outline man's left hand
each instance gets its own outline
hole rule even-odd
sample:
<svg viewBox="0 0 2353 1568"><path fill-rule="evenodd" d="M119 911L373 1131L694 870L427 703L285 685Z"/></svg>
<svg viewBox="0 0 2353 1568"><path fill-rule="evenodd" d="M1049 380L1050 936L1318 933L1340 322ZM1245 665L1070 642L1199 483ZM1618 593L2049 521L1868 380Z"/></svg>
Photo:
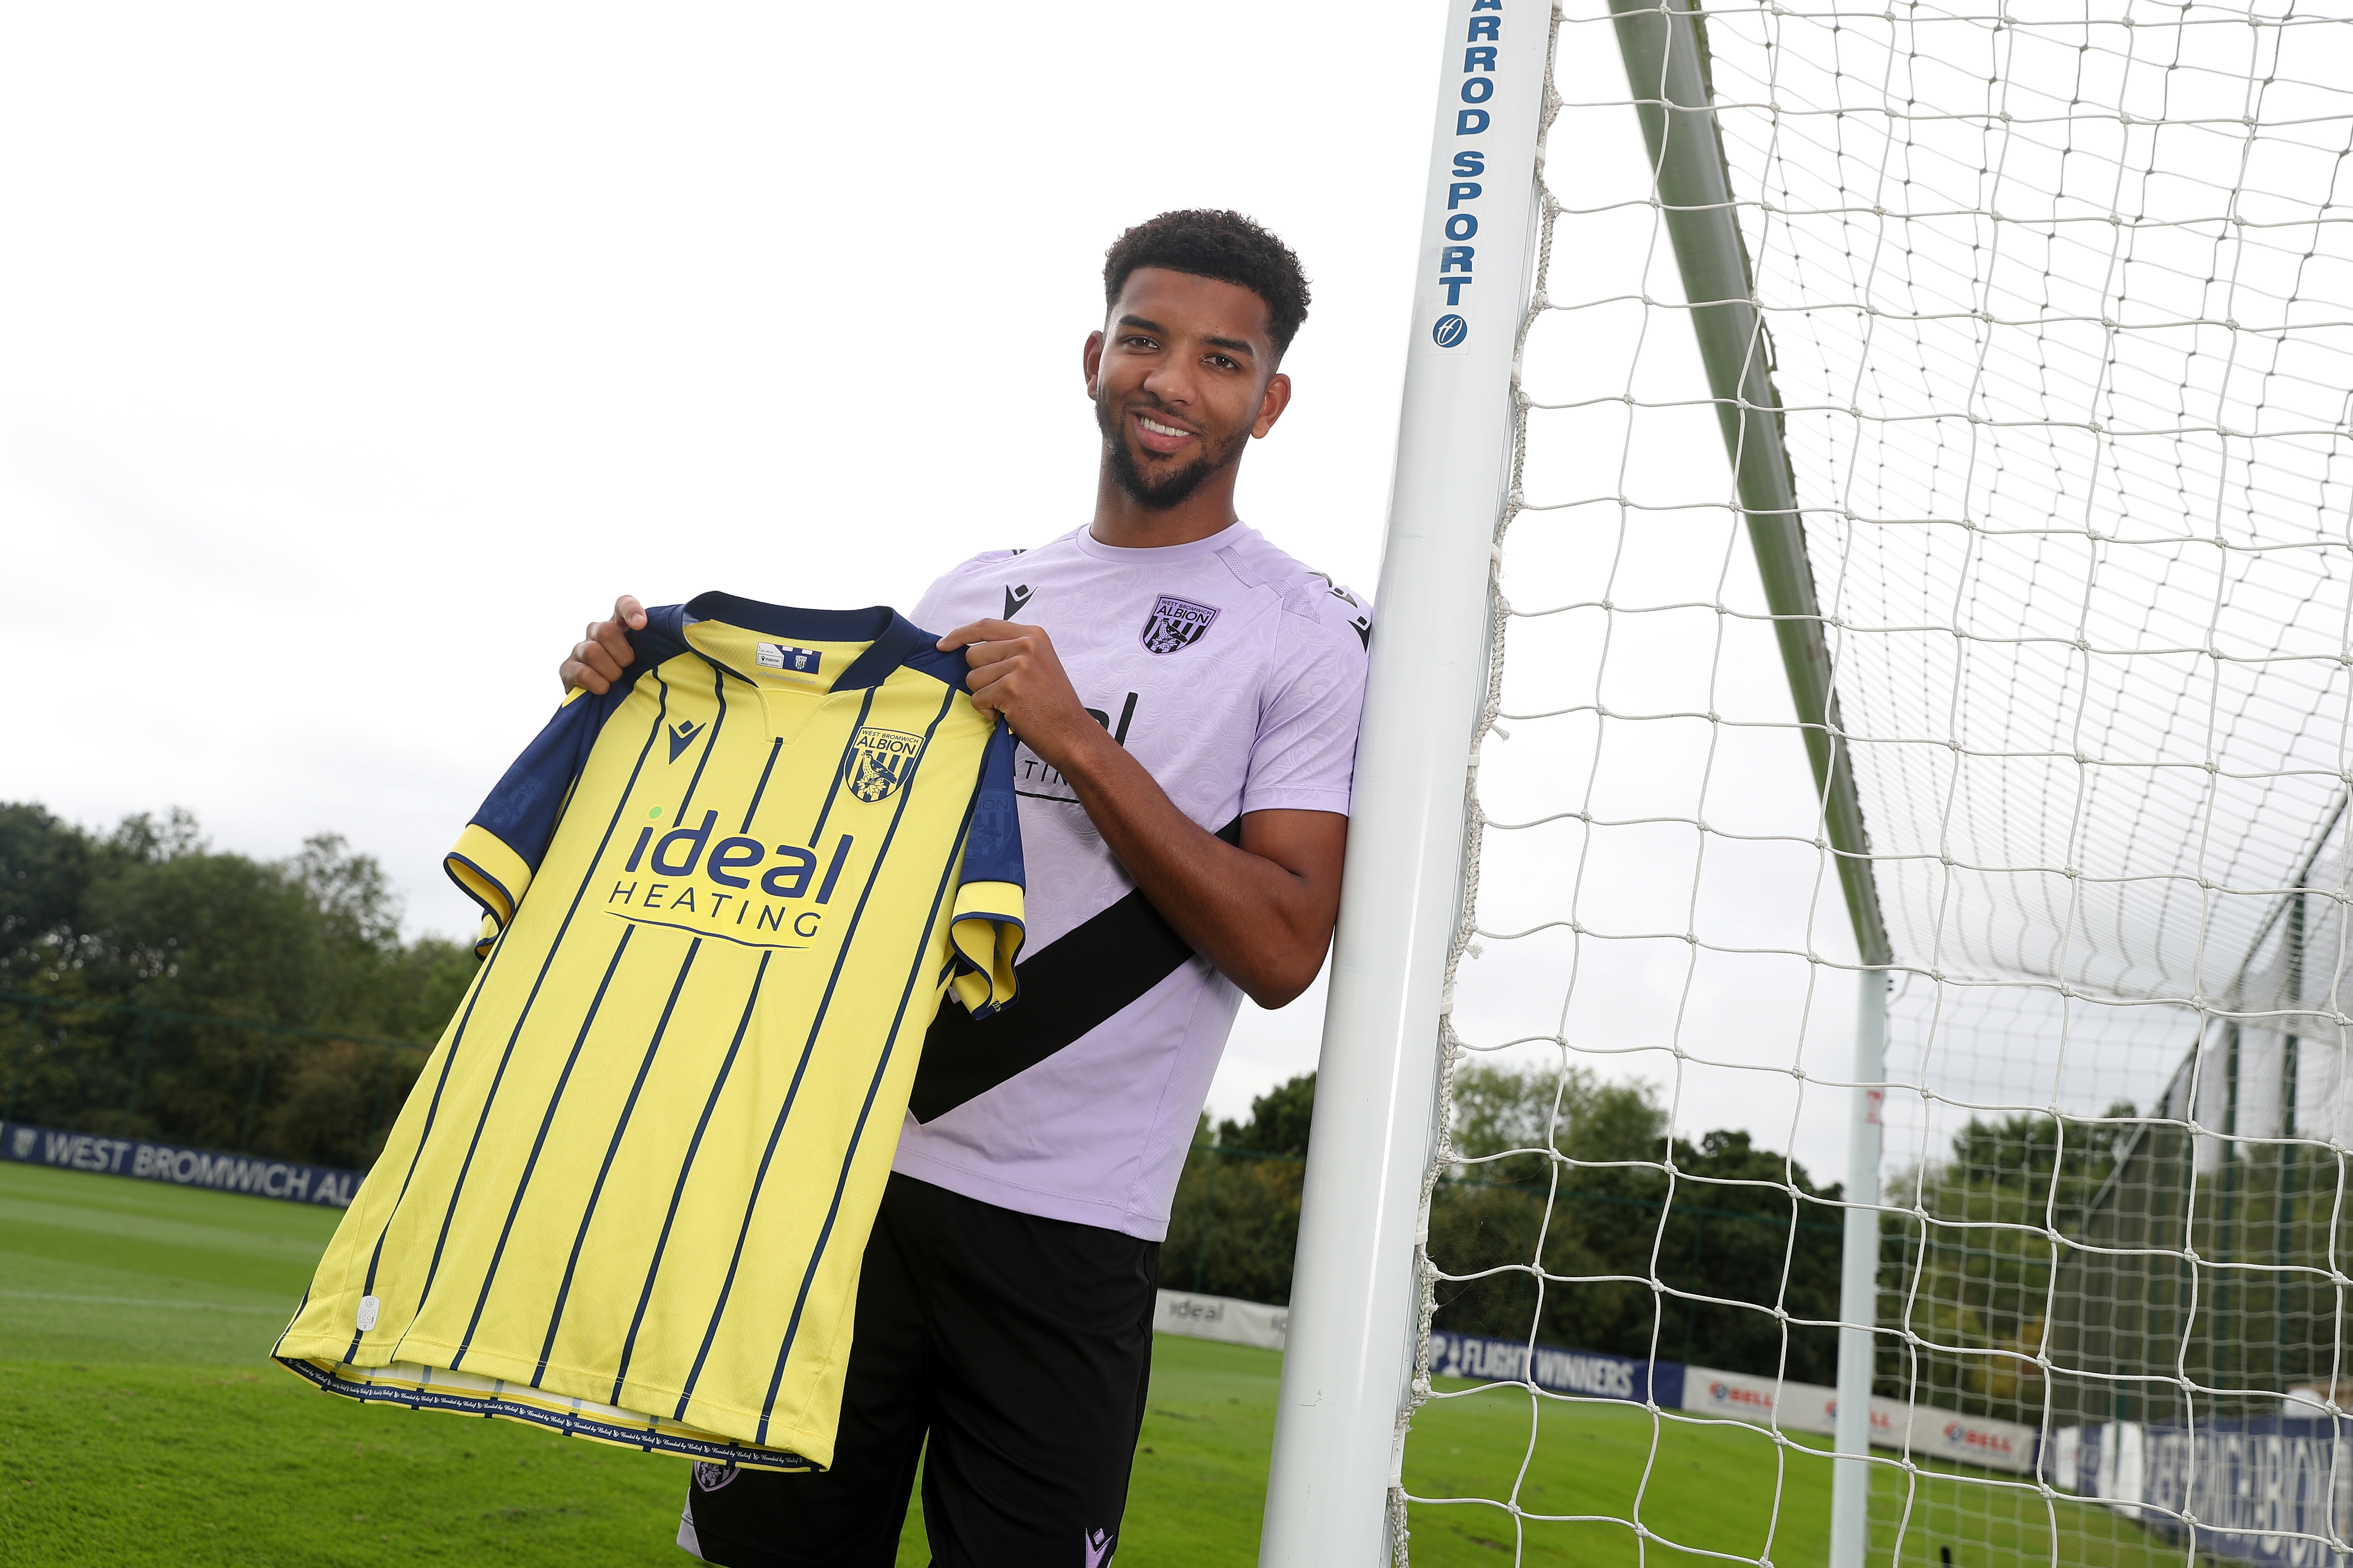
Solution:
<svg viewBox="0 0 2353 1568"><path fill-rule="evenodd" d="M967 683L976 709L1002 715L1014 733L1046 763L1063 771L1078 751L1103 733L1077 695L1044 628L991 618L973 622L942 637L937 646L945 652L964 647L970 668Z"/></svg>

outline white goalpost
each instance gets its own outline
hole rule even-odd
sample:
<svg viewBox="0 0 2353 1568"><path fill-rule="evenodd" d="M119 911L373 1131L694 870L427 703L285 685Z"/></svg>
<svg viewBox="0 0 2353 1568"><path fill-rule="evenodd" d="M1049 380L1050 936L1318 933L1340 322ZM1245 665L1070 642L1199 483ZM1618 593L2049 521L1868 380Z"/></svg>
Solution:
<svg viewBox="0 0 2353 1568"><path fill-rule="evenodd" d="M2340 1563L2353 1545L2353 1370L2343 1366L2353 1093L2346 1050L2346 802L2353 788L2353 45L2346 16L2274 3L1454 0L1448 6L1389 531L1303 1214L1261 1563L1644 1562L1651 1552L1778 1563Z"/></svg>
<svg viewBox="0 0 2353 1568"><path fill-rule="evenodd" d="M1261 1563L1280 1565L1377 1562L1391 1534L1403 1389L1415 1375L1419 1202L1430 1159L1446 958L1457 927L1465 839L1464 786L1489 675L1491 561L1498 512L1511 480L1514 372L1538 228L1537 144L1549 91L1550 0L1450 0L1401 423L1371 678L1388 694L1367 706L1360 733L1350 843L1317 1085L1317 1136L1311 1142Z"/></svg>

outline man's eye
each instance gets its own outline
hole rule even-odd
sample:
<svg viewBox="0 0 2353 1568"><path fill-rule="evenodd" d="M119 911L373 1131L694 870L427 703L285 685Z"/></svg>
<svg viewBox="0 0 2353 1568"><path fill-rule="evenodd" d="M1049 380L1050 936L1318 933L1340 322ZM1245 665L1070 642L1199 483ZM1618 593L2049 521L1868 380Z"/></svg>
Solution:
<svg viewBox="0 0 2353 1568"><path fill-rule="evenodd" d="M1236 362L1224 355L1212 355L1210 360L1215 365L1224 369L1235 369L1239 367Z"/></svg>

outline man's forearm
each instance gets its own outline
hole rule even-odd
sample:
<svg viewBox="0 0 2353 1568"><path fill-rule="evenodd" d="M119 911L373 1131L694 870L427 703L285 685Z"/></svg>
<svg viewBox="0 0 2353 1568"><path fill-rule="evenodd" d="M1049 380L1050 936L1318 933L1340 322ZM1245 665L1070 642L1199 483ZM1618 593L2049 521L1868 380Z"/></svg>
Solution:
<svg viewBox="0 0 2353 1568"><path fill-rule="evenodd" d="M1304 990L1319 971L1336 912L1346 822L1341 814L1312 810L1267 810L1244 816L1241 849L1229 846L1186 817L1139 763L1081 704L1042 627L984 618L941 637L942 649L966 648L967 683L976 709L1001 715L1030 750L1070 782L1092 824L1152 904L1190 945L1263 1006L1282 1006Z"/></svg>
<svg viewBox="0 0 2353 1568"><path fill-rule="evenodd" d="M1107 734L1082 742L1058 764L1098 831L1152 904L1187 942L1261 1005L1279 1008L1303 991L1320 969L1330 933L1335 900L1276 860L1228 844L1184 816L1140 763Z"/></svg>

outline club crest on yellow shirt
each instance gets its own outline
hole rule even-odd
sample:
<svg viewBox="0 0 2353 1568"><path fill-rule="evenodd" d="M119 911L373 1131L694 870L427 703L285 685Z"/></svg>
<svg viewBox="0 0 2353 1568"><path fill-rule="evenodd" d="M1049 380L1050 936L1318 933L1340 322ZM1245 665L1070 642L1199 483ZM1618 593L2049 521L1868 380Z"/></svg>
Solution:
<svg viewBox="0 0 2353 1568"><path fill-rule="evenodd" d="M860 729L853 739L848 761L847 786L855 799L871 804L888 799L912 776L924 744L923 736L872 727Z"/></svg>

